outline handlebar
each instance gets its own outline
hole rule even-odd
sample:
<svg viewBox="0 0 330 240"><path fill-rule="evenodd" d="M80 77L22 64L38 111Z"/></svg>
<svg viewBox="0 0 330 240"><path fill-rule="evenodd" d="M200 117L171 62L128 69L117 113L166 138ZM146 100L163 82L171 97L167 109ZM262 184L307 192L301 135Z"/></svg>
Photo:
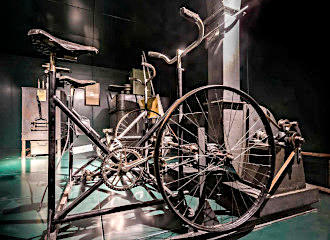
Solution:
<svg viewBox="0 0 330 240"><path fill-rule="evenodd" d="M189 10L184 7L183 7L181 8L180 9L180 15L187 19L187 20L196 24L198 28L199 32L197 40L191 43L186 49L181 52L181 56L183 57L196 47L202 42L204 35L204 26L203 22L197 13L195 13ZM170 59L170 58L163 54L158 52L148 51L148 56L162 59L168 64L172 64L176 62L177 60L177 56L174 57Z"/></svg>
<svg viewBox="0 0 330 240"><path fill-rule="evenodd" d="M141 65L151 69L152 71L152 75L148 78L146 79L146 83L147 83L153 79L153 77L154 79L156 75L156 71L154 66L146 62L142 62L141 64L143 64Z"/></svg>
<svg viewBox="0 0 330 240"><path fill-rule="evenodd" d="M225 24L225 22L224 22L220 25L216 27L205 35L204 34L204 24L197 13L195 13L189 10L184 7L183 7L181 8L180 9L180 15L185 18L189 21L194 23L197 25L199 32L197 40L192 43L185 49L180 53L181 57L185 56L186 55L192 50L198 46L203 40L216 32L219 28L221 26ZM171 64L175 63L178 59L178 55L172 58L170 58L164 54L158 52L149 51L148 56L156 58L163 59L167 64ZM244 11L249 7L247 6L246 6L232 16L236 18L237 19L239 19L245 13ZM228 29L225 28L225 33Z"/></svg>
<svg viewBox="0 0 330 240"><path fill-rule="evenodd" d="M129 77L129 80L136 81L140 82L140 83L145 85L154 78L156 77L156 71L154 66L148 63L144 62L142 62L141 65L151 69L152 71L152 72L151 76L144 81L141 80L137 78L131 77Z"/></svg>
<svg viewBox="0 0 330 240"><path fill-rule="evenodd" d="M196 19L199 19L199 15L191 11L184 7L180 8L180 15L185 18L189 21L194 23L198 20Z"/></svg>

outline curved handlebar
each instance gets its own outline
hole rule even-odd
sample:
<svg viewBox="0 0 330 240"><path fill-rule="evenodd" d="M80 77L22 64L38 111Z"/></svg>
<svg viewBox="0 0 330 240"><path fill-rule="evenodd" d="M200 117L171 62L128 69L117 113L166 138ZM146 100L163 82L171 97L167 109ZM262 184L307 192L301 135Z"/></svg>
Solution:
<svg viewBox="0 0 330 240"><path fill-rule="evenodd" d="M154 78L155 78L156 74L156 71L154 66L148 63L144 62L142 62L141 65L151 69L152 71L152 75L148 78L146 80L145 84L146 84Z"/></svg>
<svg viewBox="0 0 330 240"><path fill-rule="evenodd" d="M180 15L185 18L189 21L195 23L199 17L199 15L191 11L184 7L180 8Z"/></svg>
<svg viewBox="0 0 330 240"><path fill-rule="evenodd" d="M152 75L148 78L145 80L145 82L137 78L133 77L129 77L129 80L135 81L139 81L138 82L145 85L154 78L155 78L156 74L156 71L154 66L148 63L144 62L142 62L141 65L149 68L152 70Z"/></svg>
<svg viewBox="0 0 330 240"><path fill-rule="evenodd" d="M197 40L190 44L186 49L181 52L181 56L185 56L187 54L201 43L203 39L204 35L204 26L203 22L197 13L195 13L189 10L184 7L183 7L181 8L180 9L180 14L189 21L194 23L197 25L199 32ZM176 62L177 60L177 56L176 56L171 59L162 53L149 51L148 56L162 59L168 64L172 64Z"/></svg>
<svg viewBox="0 0 330 240"><path fill-rule="evenodd" d="M166 63L170 64L174 63L177 59L177 57L175 57L171 59L167 57L167 56L161 53L157 52L149 51L148 54L148 56L152 57L157 58L163 59Z"/></svg>

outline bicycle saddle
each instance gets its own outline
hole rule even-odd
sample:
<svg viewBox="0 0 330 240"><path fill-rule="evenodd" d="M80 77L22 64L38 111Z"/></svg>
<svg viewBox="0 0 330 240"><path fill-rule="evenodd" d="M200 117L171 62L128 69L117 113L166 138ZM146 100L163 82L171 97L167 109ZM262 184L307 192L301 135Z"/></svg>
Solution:
<svg viewBox="0 0 330 240"><path fill-rule="evenodd" d="M55 37L43 30L39 29L30 29L27 35L32 38L32 43L36 48L39 52L45 55L50 55L50 53L56 54L56 57L64 57L62 58L68 57L75 58L80 55L88 53L98 54L98 49L94 48L96 47L82 45L75 43L63 40Z"/></svg>
<svg viewBox="0 0 330 240"><path fill-rule="evenodd" d="M127 89L130 88L130 84L120 85L112 84L108 86L108 90L112 92L120 92L125 90L129 90Z"/></svg>
<svg viewBox="0 0 330 240"><path fill-rule="evenodd" d="M74 77L63 75L65 76L60 76L59 79L61 81L65 81L69 83L75 88L84 87L90 85L94 85L96 82L92 80L80 80L73 78Z"/></svg>

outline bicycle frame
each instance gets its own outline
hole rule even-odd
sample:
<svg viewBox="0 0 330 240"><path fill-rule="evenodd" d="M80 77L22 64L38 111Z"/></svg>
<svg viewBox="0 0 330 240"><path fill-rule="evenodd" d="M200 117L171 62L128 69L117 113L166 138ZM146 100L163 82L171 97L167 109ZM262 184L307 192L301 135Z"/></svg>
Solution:
<svg viewBox="0 0 330 240"><path fill-rule="evenodd" d="M55 161L56 157L55 124L55 110L57 106L74 124L76 124L82 131L104 154L109 155L110 151L93 129L85 126L76 113L66 106L56 95L56 77L55 56L52 52L50 55L48 96L49 100L48 113L49 122L48 143L49 150L48 163L48 235L56 233L56 224L97 216L144 207L165 203L163 199L157 199L145 202L129 204L117 207L95 210L87 212L68 215L74 208L104 183L103 179L99 180L79 196L72 201L69 205L65 206L72 183L71 177L60 201L58 208L56 208L55 200L55 192L56 166ZM181 58L184 56L199 44L203 40L204 32L200 32L199 40L196 42L190 45L183 51L178 50L176 56L172 59L170 64L177 61L177 66L179 86L179 97L182 97L182 74L183 70L181 64ZM167 114L179 100L177 100L166 112L141 138L134 147L139 147L149 139L159 128L164 121ZM189 12L183 9L183 13L186 18L192 19L196 18L195 14ZM155 53L156 57L168 60L168 59L164 54ZM72 153L69 154L69 168L72 167ZM147 111L146 109L139 117L142 118ZM180 111L179 122L182 117L182 111ZM182 176L182 167L180 166L179 171ZM130 124L130 129L134 126L134 122ZM199 20L199 27L203 26ZM154 181L154 177L150 176L151 180ZM73 139L71 135L69 139ZM70 177L73 173L69 173Z"/></svg>
<svg viewBox="0 0 330 240"><path fill-rule="evenodd" d="M55 110L57 106L73 123L77 125L88 138L98 147L99 147L104 154L108 155L110 151L101 141L99 136L97 136L95 130L90 127L86 127L82 121L79 118L76 112L72 110L68 107L55 95L57 86L56 85L56 76L55 57L52 53L50 56L49 86L48 90L49 102L48 115L49 113L49 129L48 136L49 137L48 178L48 234L56 232L56 224L92 217L138 208L160 204L161 204L165 201L157 199L145 202L124 205L122 206L97 210L93 210L88 212L66 215L80 203L104 183L103 179L98 180L96 183L70 203L68 206L64 207L63 201L64 197L67 197L72 185L71 177L72 175L72 169L69 169L69 173L70 179L68 183L56 212L55 185L56 158L55 129ZM161 122L162 117L140 140L136 146L140 146L157 130ZM72 168L72 154L70 151L69 156L69 168ZM145 116L142 112L141 117ZM70 136L71 142L72 140L72 136Z"/></svg>

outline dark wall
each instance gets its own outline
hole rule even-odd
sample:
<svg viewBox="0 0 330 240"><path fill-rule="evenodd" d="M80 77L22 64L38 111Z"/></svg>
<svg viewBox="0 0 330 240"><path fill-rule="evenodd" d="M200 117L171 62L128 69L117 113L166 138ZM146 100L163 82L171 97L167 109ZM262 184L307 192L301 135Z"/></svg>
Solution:
<svg viewBox="0 0 330 240"><path fill-rule="evenodd" d="M328 152L330 128L326 117L329 111L328 103L328 78L321 76L322 64L326 62L321 56L326 56L325 51L327 45L325 41L327 9L313 3L301 1L267 0L241 1L250 6L247 15L241 20L241 40L242 86L263 105L269 107L277 119L286 118L299 121L303 134L306 139L305 151ZM32 48L29 40L25 35L30 28L42 28L62 38L84 44L93 45L100 48L100 54L94 57L84 56L80 59L80 63L101 67L120 69L127 71L133 67L139 67L141 50L155 50L174 56L176 48L182 48L195 38L196 31L192 24L181 18L178 13L179 7L185 6L201 14L202 18L206 18L205 2L200 0L183 1L125 0L18 0L1 2L0 15L1 39L0 52L2 53L33 57L39 57ZM202 46L192 52L190 56L184 60L185 74L184 83L185 91L205 83L207 79L207 60L205 50ZM158 74L154 82L161 95L170 97L172 101L176 98L175 66L168 66L159 60L149 60L157 66ZM10 131L3 128L1 131Z"/></svg>
<svg viewBox="0 0 330 240"><path fill-rule="evenodd" d="M37 58L0 54L0 77L1 81L0 94L0 141L0 149L20 148L21 130L21 87L37 87L37 81L38 77L42 72L41 65L47 61ZM79 79L92 79L100 83L101 91L100 106L84 106L84 94L83 90L77 90L77 94L80 98L77 102L77 111L90 119L93 127L100 132L104 128L109 127L109 123L108 106L106 96L107 90L107 86L114 83L119 84L124 83L127 79L127 72L108 68L99 67L70 63L58 63L58 65L69 67L72 71L70 75Z"/></svg>
<svg viewBox="0 0 330 240"><path fill-rule="evenodd" d="M200 1L195 0L187 2L183 1L126 0L119 1L115 0L15 0L2 3L0 13L0 23L2 35L0 48L2 52L31 56L36 55L27 36L28 29L41 28L61 38L87 45L92 45L100 49L100 54L92 58L84 56L80 59L81 63L128 70L133 66L139 66L141 60L140 55L142 51L157 50L174 55L177 48L186 46L187 42L193 40L196 32L193 25L179 16L179 8L184 5L204 15L204 4Z"/></svg>
<svg viewBox="0 0 330 240"><path fill-rule="evenodd" d="M41 28L60 38L87 45L93 45L101 51L95 57L83 56L78 61L84 64L126 70L140 67L142 49L146 52L151 50L158 51L174 56L177 48L183 48L196 38L196 26L179 16L179 8L185 6L199 13L202 18L206 18L205 3L199 0L182 1L128 0L17 0L2 2L0 10L0 23L1 31L5 37L1 37L0 52L19 55L39 57L32 47L26 34L30 28ZM154 63L158 71L157 77L154 82L156 88L161 95L169 97L174 100L176 96L175 66L169 66L158 60L149 60ZM201 85L201 81L206 83L207 73L206 51L202 47L193 52L189 59L185 60L184 65L187 69L186 79L198 78L197 85ZM187 90L195 86L192 81L188 81Z"/></svg>
<svg viewBox="0 0 330 240"><path fill-rule="evenodd" d="M262 1L252 1L251 7L248 13L241 22L241 73L244 89L250 93L261 104L269 108L277 119L286 118L292 121L298 121L306 142L302 148L306 151L323 152L330 153L329 144L330 127L328 118L330 110L328 97L329 93L329 84L328 77L321 76L321 70L327 71L328 67L323 67L327 61L323 56L328 45L325 41L324 36L327 30L325 26L326 12L318 4L308 3L304 1L264 0Z"/></svg>
<svg viewBox="0 0 330 240"><path fill-rule="evenodd" d="M196 36L196 30L194 26L179 16L179 8L184 5L200 13L204 17L204 3L194 0L188 3L179 1L127 0L118 1L114 0L18 0L2 2L0 10L0 24L2 35L0 39L0 52L1 56L0 77L5 87L1 88L1 113L2 114L0 136L8 140L0 142L0 148L8 148L19 147L20 133L20 86L36 86L37 75L41 73L40 67L45 58L41 56L33 49L26 32L33 28L42 28L57 37L82 44L95 46L101 51L95 56L81 56L78 64L64 64L73 68L73 76L83 79L89 78L101 82L102 96L101 94L102 107L105 103L104 93L108 84L113 83L120 84L126 80L124 75L133 67L139 68L141 60L141 51L155 50L163 52L173 56L176 49L186 47ZM206 53L202 47L195 51L184 61L185 73L185 91L201 85L207 80ZM162 96L170 97L173 102L176 98L175 66L169 66L158 60L151 60L157 69L157 77L154 82L157 91ZM104 123L108 121L105 108L80 106L80 111L92 120L94 126L99 130L105 127ZM125 72L113 71L119 69Z"/></svg>

